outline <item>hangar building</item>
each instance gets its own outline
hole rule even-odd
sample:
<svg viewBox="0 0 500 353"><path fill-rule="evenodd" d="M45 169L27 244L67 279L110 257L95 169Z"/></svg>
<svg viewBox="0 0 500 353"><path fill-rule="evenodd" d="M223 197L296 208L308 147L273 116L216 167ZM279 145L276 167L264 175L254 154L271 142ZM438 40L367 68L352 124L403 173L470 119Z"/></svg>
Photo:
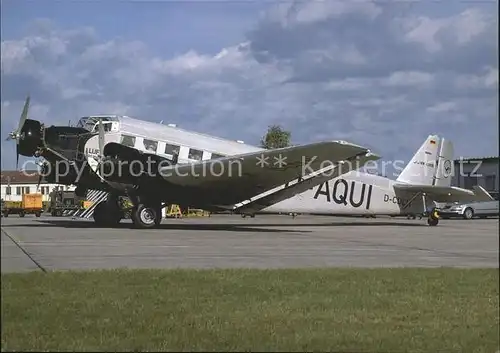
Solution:
<svg viewBox="0 0 500 353"><path fill-rule="evenodd" d="M41 193L43 201L50 201L50 192L54 190L74 190L75 187L47 183L43 181L40 184L39 189L37 189L38 183L38 171L34 170L30 171L28 170L24 171L1 171L1 199L5 201L22 201L22 194Z"/></svg>
<svg viewBox="0 0 500 353"><path fill-rule="evenodd" d="M495 157L470 158L462 158L454 161L454 173L452 179L452 185L455 186L467 189L471 189L475 185L481 186L491 194L498 199L499 187L499 156Z"/></svg>

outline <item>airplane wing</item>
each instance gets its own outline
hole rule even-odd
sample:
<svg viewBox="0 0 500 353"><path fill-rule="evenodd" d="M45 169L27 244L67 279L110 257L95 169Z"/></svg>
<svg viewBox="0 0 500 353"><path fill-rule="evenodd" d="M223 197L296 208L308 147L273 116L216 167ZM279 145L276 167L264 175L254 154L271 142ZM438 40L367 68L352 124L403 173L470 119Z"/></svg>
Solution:
<svg viewBox="0 0 500 353"><path fill-rule="evenodd" d="M342 141L331 141L270 150L266 150L188 164L180 164L160 168L159 173L168 183L190 190L190 195L194 192L203 199L206 204L219 205L233 205L282 185L287 182L309 174L320 169L339 162L352 160L369 152L367 148Z"/></svg>
<svg viewBox="0 0 500 353"><path fill-rule="evenodd" d="M266 208L300 193L302 193L326 181L333 179L354 169L356 165L349 163L334 165L321 169L302 178L298 178L292 181L272 190L235 205L234 210L249 213L254 213ZM371 160L376 160L381 159L379 155L368 153L358 158L359 163L358 164L362 166Z"/></svg>
<svg viewBox="0 0 500 353"><path fill-rule="evenodd" d="M475 186L473 190L465 189L457 187L447 186L425 185L396 184L394 189L414 193L420 192L424 193L431 199L436 202L444 203L459 202L486 201L490 201L494 198L483 188L479 186Z"/></svg>

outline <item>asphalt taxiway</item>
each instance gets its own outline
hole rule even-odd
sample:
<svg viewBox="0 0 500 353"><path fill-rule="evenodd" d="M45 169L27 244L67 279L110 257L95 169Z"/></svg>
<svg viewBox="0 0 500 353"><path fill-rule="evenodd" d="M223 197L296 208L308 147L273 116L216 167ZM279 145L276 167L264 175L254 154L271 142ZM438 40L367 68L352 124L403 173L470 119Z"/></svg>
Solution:
<svg viewBox="0 0 500 353"><path fill-rule="evenodd" d="M259 215L254 218L242 218L236 215L216 215L208 218L165 219L160 228L152 230L135 230L128 221L113 229L97 228L91 221L49 217L1 218L1 272L125 268L217 268L240 267L256 268L321 267L329 266L344 267L438 267L442 266L459 267L499 267L499 219L473 220L442 220L437 227L428 227L425 219L408 220L403 218L378 218L374 219L307 216Z"/></svg>

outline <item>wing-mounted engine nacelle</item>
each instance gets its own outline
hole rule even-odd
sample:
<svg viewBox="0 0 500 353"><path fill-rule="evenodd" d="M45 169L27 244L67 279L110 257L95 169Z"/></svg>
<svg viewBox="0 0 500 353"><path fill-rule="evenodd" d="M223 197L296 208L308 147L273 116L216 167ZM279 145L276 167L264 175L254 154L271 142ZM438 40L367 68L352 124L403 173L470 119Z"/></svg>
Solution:
<svg viewBox="0 0 500 353"><path fill-rule="evenodd" d="M42 134L43 126L39 121L30 119L26 119L22 128L19 135L19 139L18 150L19 154L25 156L29 157L34 156L37 151L41 148L43 144L42 139Z"/></svg>
<svg viewBox="0 0 500 353"><path fill-rule="evenodd" d="M44 180L48 183L68 185L72 185L76 184L79 178L78 169L72 164L66 161L51 162L51 163L46 161L42 164L40 172Z"/></svg>
<svg viewBox="0 0 500 353"><path fill-rule="evenodd" d="M166 158L153 154L145 153L134 148L128 147L118 143L108 143L103 150L104 160L101 166L102 174L106 180L131 185L140 185L146 183L150 183L157 179L162 178L159 172L160 168L172 165L172 161Z"/></svg>

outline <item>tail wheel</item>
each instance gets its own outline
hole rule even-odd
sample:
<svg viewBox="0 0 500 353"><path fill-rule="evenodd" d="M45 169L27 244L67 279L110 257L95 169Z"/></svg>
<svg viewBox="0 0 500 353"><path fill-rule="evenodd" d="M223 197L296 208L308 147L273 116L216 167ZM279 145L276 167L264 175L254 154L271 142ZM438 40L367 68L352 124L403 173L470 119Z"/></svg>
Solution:
<svg viewBox="0 0 500 353"><path fill-rule="evenodd" d="M439 220L434 218L428 218L427 222L429 226L437 226L439 222Z"/></svg>
<svg viewBox="0 0 500 353"><path fill-rule="evenodd" d="M466 208L463 215L465 219L469 220L473 218L474 214L473 210L471 210L473 209L469 207L467 208Z"/></svg>
<svg viewBox="0 0 500 353"><path fill-rule="evenodd" d="M434 226L438 225L439 221L439 214L437 209L433 209L429 214L427 222L429 226Z"/></svg>

